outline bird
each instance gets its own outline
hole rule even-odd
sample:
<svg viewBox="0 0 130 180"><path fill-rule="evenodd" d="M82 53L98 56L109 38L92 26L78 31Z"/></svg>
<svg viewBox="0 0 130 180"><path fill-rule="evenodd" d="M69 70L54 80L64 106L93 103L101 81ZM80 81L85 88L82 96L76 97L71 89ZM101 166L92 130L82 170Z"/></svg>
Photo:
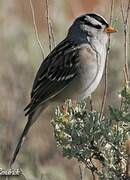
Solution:
<svg viewBox="0 0 130 180"><path fill-rule="evenodd" d="M75 99L79 101L88 97L94 92L98 85L102 77L105 65L107 48L107 44L110 33L117 32L101 15L94 13L87 13L77 17L69 28L66 36L50 53L42 62L34 80L31 93L30 103L26 106L25 111L25 116L28 116L28 119L24 129L20 137L17 145L13 154L10 164L11 165L15 162L16 158L29 130L34 123L37 119L40 114L49 104L54 103L61 103L68 99Z"/></svg>

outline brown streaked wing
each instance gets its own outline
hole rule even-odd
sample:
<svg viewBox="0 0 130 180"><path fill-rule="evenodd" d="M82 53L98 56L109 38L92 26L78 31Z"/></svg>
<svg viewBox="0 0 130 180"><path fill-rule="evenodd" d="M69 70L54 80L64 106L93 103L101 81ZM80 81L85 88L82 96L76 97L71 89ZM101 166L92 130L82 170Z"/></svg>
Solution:
<svg viewBox="0 0 130 180"><path fill-rule="evenodd" d="M78 49L73 45L64 40L57 46L43 62L40 67L35 79L31 95L31 101L29 105L25 108L25 110L29 109L28 110L25 115L27 115L33 112L40 104L45 102L52 98L58 94L71 83L71 82L78 73L78 69L77 71L79 60L78 62L78 57L79 53Z"/></svg>

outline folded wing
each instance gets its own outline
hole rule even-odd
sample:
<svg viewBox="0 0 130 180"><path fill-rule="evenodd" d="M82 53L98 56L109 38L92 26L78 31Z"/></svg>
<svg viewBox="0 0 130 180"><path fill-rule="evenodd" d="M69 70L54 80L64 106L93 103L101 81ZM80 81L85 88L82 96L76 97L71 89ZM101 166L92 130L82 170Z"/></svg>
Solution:
<svg viewBox="0 0 130 180"><path fill-rule="evenodd" d="M31 101L29 105L24 109L28 111L24 114L27 115L31 113L38 108L40 104L45 102L49 100L55 96L68 86L75 77L77 76L78 72L79 58L79 54L78 47L71 42L65 39L65 40L60 43L49 55L42 63L38 71L35 79L34 82L31 94Z"/></svg>

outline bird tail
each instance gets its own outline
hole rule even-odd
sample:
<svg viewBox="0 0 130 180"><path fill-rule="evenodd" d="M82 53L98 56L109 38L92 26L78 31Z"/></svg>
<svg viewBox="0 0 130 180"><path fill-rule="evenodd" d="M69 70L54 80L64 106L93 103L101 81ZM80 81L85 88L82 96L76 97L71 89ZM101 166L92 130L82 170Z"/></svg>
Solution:
<svg viewBox="0 0 130 180"><path fill-rule="evenodd" d="M12 166L15 161L21 147L24 142L26 136L32 124L31 119L28 119L28 120L24 129L19 139L15 150L12 157L10 162L10 166Z"/></svg>
<svg viewBox="0 0 130 180"><path fill-rule="evenodd" d="M28 120L24 129L19 139L16 147L10 162L9 164L10 166L11 167L15 161L20 149L23 144L27 134L32 125L36 120L37 118L45 107L46 106L42 107L39 107L37 111L36 109L36 112L32 112L32 113L28 115Z"/></svg>

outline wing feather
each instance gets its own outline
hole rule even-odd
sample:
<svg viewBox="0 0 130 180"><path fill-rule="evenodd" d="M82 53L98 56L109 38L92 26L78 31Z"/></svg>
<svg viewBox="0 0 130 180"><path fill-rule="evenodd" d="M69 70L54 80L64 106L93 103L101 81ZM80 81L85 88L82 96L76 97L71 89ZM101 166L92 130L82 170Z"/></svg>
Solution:
<svg viewBox="0 0 130 180"><path fill-rule="evenodd" d="M24 114L27 115L33 112L40 104L45 102L55 96L59 93L71 83L71 82L78 73L77 69L79 61L78 62L78 58L79 52L78 51L72 43L65 40L63 42L58 45L42 63L35 78L31 94L31 101L27 107L24 109L28 111ZM63 54L66 53L66 55Z"/></svg>

